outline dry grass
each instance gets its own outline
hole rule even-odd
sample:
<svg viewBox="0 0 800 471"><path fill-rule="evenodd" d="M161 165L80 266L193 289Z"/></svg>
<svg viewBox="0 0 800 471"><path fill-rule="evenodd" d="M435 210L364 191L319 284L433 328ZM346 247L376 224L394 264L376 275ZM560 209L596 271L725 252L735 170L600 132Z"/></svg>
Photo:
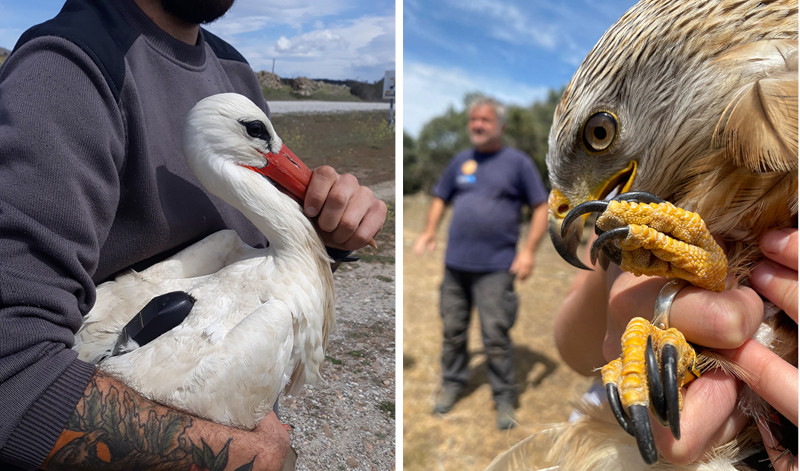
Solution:
<svg viewBox="0 0 800 471"><path fill-rule="evenodd" d="M431 412L440 384L441 324L438 309L438 287L441 281L447 221L442 222L437 249L431 255L419 256L413 254L412 243L421 231L429 199L421 195L405 197L403 239L404 248L403 379L403 457L405 470L445 470L484 469L496 455L550 423L566 421L572 409L570 402L589 388L590 380L575 373L560 361L552 335L553 317L576 271L560 259L548 241L543 241L538 251L536 269L531 279L517 285L520 303L518 320L512 332L515 348L517 382L521 393L517 413L518 427L509 431L498 431L495 426L495 413L489 386L486 379L486 368L477 321L474 317L469 334L470 365L472 373L465 395L448 415L434 416Z"/></svg>
<svg viewBox="0 0 800 471"><path fill-rule="evenodd" d="M330 165L338 170L356 175L362 184L369 185L394 179L394 128L387 125L386 112L380 111L360 111L345 113L323 114L293 114L277 115L272 118L276 131L292 151L311 168L324 164Z"/></svg>

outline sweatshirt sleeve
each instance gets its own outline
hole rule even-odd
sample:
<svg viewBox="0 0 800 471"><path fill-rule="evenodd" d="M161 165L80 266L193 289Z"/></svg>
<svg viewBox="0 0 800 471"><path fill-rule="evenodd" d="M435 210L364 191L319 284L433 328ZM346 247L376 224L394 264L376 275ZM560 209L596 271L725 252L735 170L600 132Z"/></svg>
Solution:
<svg viewBox="0 0 800 471"><path fill-rule="evenodd" d="M71 347L83 316L94 303L96 291L91 276L97 265L100 248L111 226L119 199L119 171L124 162L124 120L102 74L86 53L68 41L55 37L35 38L15 51L0 69L0 399L0 462L24 468L39 467L54 445L95 370L92 365L79 361Z"/></svg>

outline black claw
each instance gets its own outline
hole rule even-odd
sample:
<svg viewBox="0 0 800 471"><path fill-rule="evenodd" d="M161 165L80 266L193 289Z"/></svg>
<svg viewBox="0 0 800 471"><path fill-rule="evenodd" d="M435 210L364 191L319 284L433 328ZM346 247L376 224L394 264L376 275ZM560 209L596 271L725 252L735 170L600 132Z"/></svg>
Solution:
<svg viewBox="0 0 800 471"><path fill-rule="evenodd" d="M586 270L591 270L591 268L585 265L577 256L577 250L580 240L578 236L575 232L566 236L567 237L561 235L557 227L551 224L548 230L553 245L557 252L565 261L578 268ZM562 228L565 226L562 222Z"/></svg>
<svg viewBox="0 0 800 471"><path fill-rule="evenodd" d="M596 212L600 213L604 212L608 205L607 201L592 200L582 203L573 208L566 216L562 224L561 231L562 238L566 236L569 226L577 219L585 214Z"/></svg>
<svg viewBox="0 0 800 471"><path fill-rule="evenodd" d="M631 201L641 203L654 203L658 204L666 201L653 194L648 192L640 191L634 191L630 192L623 193L611 199L621 201Z"/></svg>
<svg viewBox="0 0 800 471"><path fill-rule="evenodd" d="M649 392L654 413L657 418L663 425L667 425L667 412L663 384L657 361L652 344L652 338L648 337L645 357L646 363L646 373L648 381Z"/></svg>
<svg viewBox="0 0 800 471"><path fill-rule="evenodd" d="M592 270L579 259L576 252L580 241L580 233L582 228L575 225L575 220L586 214L595 212L600 213L605 211L610 202L602 200L594 200L581 203L567 213L559 227L551 221L549 232L551 240L558 253L565 261L578 268L588 270ZM612 233L617 229L606 232L600 231L595 225L595 230L600 236L592 248L592 263L596 263L600 247L606 255L608 259L618 265L621 261L621 250L612 244L604 244L596 249L597 242L615 237L607 236L603 239L602 234ZM651 193L637 191L624 193L613 198L618 201L632 201L646 203L660 203L665 201ZM604 268L608 266L606 262Z"/></svg>
<svg viewBox="0 0 800 471"><path fill-rule="evenodd" d="M680 438L680 428L679 391L677 375L677 369L678 353L676 347L671 344L666 344L662 349L662 380L665 392L666 408L667 421L673 436L676 440Z"/></svg>
<svg viewBox="0 0 800 471"><path fill-rule="evenodd" d="M619 239L623 239L628 236L629 230L627 227L619 227L602 233L596 239L591 248L590 255L592 263L595 263L601 249L611 261L618 265L621 263L621 251L613 246L612 242Z"/></svg>
<svg viewBox="0 0 800 471"><path fill-rule="evenodd" d="M652 464L656 462L658 456L649 422L647 407L642 405L631 405L628 409L633 425L634 433L641 456L647 464Z"/></svg>
<svg viewBox="0 0 800 471"><path fill-rule="evenodd" d="M622 428L630 435L634 436L634 429L631 420L624 410L622 405L617 387L617 385L613 383L607 383L605 387L610 407L615 417Z"/></svg>
<svg viewBox="0 0 800 471"><path fill-rule="evenodd" d="M612 261L618 265L621 263L622 255L622 250L617 246L613 244L606 244L603 249L603 251L606 255L607 259L603 268L607 270L608 264L608 260Z"/></svg>

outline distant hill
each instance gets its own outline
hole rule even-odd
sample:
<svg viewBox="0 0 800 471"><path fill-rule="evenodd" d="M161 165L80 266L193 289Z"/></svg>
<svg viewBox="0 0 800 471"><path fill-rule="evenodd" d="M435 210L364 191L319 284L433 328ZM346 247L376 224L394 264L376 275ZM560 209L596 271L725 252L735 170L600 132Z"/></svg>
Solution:
<svg viewBox="0 0 800 471"><path fill-rule="evenodd" d="M377 81L372 83L356 81L357 80L341 80L319 79L313 79L315 80L330 84L346 86L350 88L352 94L364 101L382 101L383 91L383 78Z"/></svg>
<svg viewBox="0 0 800 471"><path fill-rule="evenodd" d="M0 64L2 64L6 59L10 53L11 51L5 48L1 47L0 48Z"/></svg>
<svg viewBox="0 0 800 471"><path fill-rule="evenodd" d="M373 83L369 83L350 80L310 79L305 77L291 78L282 78L275 74L264 71L257 73L265 97L269 100L304 99L309 99L339 101L360 101L377 102L382 101L383 79Z"/></svg>

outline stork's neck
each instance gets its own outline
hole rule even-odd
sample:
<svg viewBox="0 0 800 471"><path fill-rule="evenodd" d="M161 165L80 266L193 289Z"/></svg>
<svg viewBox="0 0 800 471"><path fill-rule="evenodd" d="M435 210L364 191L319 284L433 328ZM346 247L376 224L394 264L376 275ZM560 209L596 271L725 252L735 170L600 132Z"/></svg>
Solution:
<svg viewBox="0 0 800 471"><path fill-rule="evenodd" d="M292 259L309 257L319 262L320 258L326 266L328 262L324 246L310 221L302 212L296 201L284 194L262 176L244 167L232 164L226 165L214 179L200 179L205 187L238 210L265 235L271 246L282 256L278 259Z"/></svg>

